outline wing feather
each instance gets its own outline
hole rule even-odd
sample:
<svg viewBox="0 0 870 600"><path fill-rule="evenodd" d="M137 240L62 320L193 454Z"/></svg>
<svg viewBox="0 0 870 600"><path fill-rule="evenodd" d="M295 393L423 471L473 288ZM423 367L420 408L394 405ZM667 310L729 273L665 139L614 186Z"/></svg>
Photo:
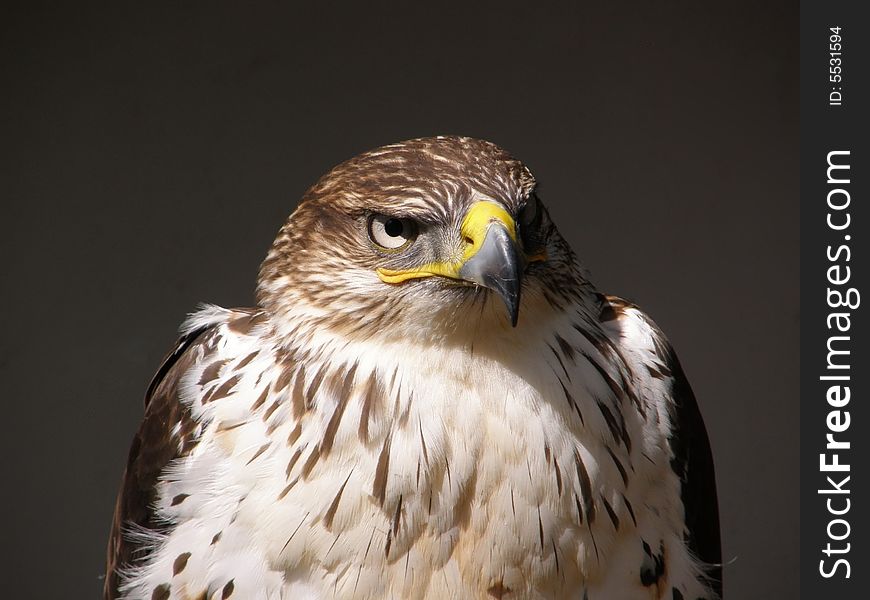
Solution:
<svg viewBox="0 0 870 600"><path fill-rule="evenodd" d="M132 442L116 505L107 550L106 576L103 595L105 600L112 600L118 597L120 570L127 567L144 553L144 542L124 534L130 530L158 530L165 525L155 520L154 504L159 476L168 463L190 452L195 443L195 425L188 408L180 400L180 381L197 359L197 347L205 344L213 330L212 324L191 331L180 337L173 349L165 358L150 384L145 396L145 416Z"/></svg>
<svg viewBox="0 0 870 600"><path fill-rule="evenodd" d="M703 563L710 587L721 599L722 587L721 546L718 501L712 452L706 428L695 396L672 346L657 325L635 305L615 296L606 296L602 298L600 319L604 323L625 318L638 324L642 332L639 338L648 340L658 364L645 366L658 378L670 380L670 397L667 402L672 429L669 439L672 454L671 467L680 480L686 530L686 542L695 557Z"/></svg>
<svg viewBox="0 0 870 600"><path fill-rule="evenodd" d="M673 349L667 345L668 355L667 365L673 375L673 388L672 421L674 427L670 442L673 454L672 467L680 478L689 546L693 553L708 566L707 573L713 590L721 599L723 581L722 576L720 527L716 483L712 453L706 428L694 394Z"/></svg>

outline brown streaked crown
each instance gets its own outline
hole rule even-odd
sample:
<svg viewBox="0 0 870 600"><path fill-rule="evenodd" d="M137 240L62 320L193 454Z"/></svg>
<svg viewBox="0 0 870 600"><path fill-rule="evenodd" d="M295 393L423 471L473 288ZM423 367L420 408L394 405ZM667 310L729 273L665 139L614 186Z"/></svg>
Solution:
<svg viewBox="0 0 870 600"><path fill-rule="evenodd" d="M535 179L526 166L492 142L465 137L443 136L415 139L371 150L336 166L307 191L299 205L281 229L259 273L258 302L278 313L286 313L301 302L328 309L333 321L362 319L374 325L387 319L396 319L416 303L419 314L457 310L456 303L480 300L485 291L441 281L420 281L399 286L387 285L377 279L375 272L379 266L393 267L408 256L386 256L373 251L364 226L368 216L375 213L412 219L439 228L445 236L456 234L466 209L477 199L489 199L502 205L510 214L517 215L534 191ZM570 250L547 219L548 264L562 271L549 274L550 283L539 290L553 299L575 295L573 291L584 280ZM534 269L539 277L555 269L537 264ZM425 252L425 246L412 251Z"/></svg>

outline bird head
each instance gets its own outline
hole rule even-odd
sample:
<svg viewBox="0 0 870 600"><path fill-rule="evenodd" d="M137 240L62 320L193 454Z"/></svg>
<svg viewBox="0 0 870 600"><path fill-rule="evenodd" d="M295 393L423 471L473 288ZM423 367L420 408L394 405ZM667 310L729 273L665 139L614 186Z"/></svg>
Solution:
<svg viewBox="0 0 870 600"><path fill-rule="evenodd" d="M536 182L528 168L493 143L469 138L447 136L412 140L372 150L335 167L307 192L281 231L261 269L258 293L260 303L291 319L357 332L401 328L428 332L488 326L510 328L523 319L526 305L557 307L581 292L586 280L571 251L557 231L535 190Z"/></svg>

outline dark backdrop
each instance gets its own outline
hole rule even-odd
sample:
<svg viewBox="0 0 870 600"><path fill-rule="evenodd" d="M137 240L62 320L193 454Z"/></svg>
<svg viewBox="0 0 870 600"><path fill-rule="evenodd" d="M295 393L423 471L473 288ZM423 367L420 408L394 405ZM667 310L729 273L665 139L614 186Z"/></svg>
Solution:
<svg viewBox="0 0 870 600"><path fill-rule="evenodd" d="M731 599L797 598L798 485L798 67L796 2L589 2L543 7L504 1L474 7L314 3L114 3L0 9L2 184L2 298L0 351L3 481L4 596L17 598L96 597L115 493L131 436L141 416L143 391L186 313L203 300L230 306L251 303L257 268L275 233L306 188L335 163L377 145L423 135L457 133L491 139L512 151L534 169L555 219L603 290L638 301L669 334L693 384L710 430L720 486L727 590Z"/></svg>

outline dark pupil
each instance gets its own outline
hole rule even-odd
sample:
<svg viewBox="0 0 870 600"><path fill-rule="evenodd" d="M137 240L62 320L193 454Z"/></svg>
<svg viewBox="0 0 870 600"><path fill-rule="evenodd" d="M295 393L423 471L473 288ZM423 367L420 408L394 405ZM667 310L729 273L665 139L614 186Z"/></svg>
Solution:
<svg viewBox="0 0 870 600"><path fill-rule="evenodd" d="M391 237L398 237L403 233L404 227L402 221L398 219L393 218L386 221L384 225L384 229L387 235Z"/></svg>

